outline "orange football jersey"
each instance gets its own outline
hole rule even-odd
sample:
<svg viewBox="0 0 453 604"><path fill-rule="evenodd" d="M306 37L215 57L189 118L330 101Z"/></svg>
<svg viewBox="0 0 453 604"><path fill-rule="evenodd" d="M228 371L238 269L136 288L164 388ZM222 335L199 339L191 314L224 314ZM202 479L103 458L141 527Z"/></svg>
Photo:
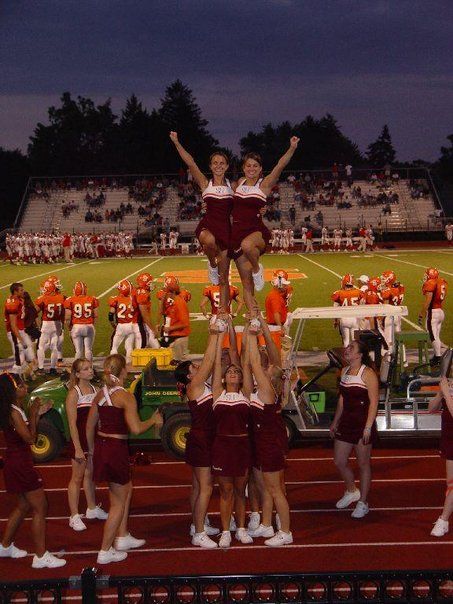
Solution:
<svg viewBox="0 0 453 604"><path fill-rule="evenodd" d="M44 294L40 296L35 300L35 304L40 310L42 314L42 321L62 321L64 318L64 309L65 297L60 292L52 295Z"/></svg>
<svg viewBox="0 0 453 604"><path fill-rule="evenodd" d="M448 284L446 280L440 277L436 279L427 280L423 285L422 291L424 295L425 294L431 292L433 295L430 305L430 309L437 309L442 308L443 303L447 295L448 289Z"/></svg>
<svg viewBox="0 0 453 604"><path fill-rule="evenodd" d="M148 312L151 312L151 300L150 291L144 288L137 288L135 291L135 295L137 302L138 306L144 306L147 308Z"/></svg>
<svg viewBox="0 0 453 604"><path fill-rule="evenodd" d="M359 289L354 287L350 289L341 289L336 291L331 295L331 299L336 303L341 306L350 306L359 305L363 296L363 292Z"/></svg>
<svg viewBox="0 0 453 604"><path fill-rule="evenodd" d="M4 310L4 318L6 326L6 329L9 333L11 330L10 315L16 315L16 324L18 330L24 330L25 308L24 303L22 299L15 296L11 296L6 299Z"/></svg>
<svg viewBox="0 0 453 604"><path fill-rule="evenodd" d="M138 305L135 296L124 296L120 294L109 299L109 306L114 309L117 323L123 324L126 323L138 323Z"/></svg>
<svg viewBox="0 0 453 604"><path fill-rule="evenodd" d="M203 295L209 299L211 306L211 314L214 315L218 314L218 310L220 306L220 285L212 285L204 288ZM230 303L227 308L227 313L231 313L231 300L237 300L239 295L239 289L235 286L230 285L229 290L229 297Z"/></svg>
<svg viewBox="0 0 453 604"><path fill-rule="evenodd" d="M281 292L274 288L268 293L265 300L266 322L270 325L275 325L275 313L280 313L280 318L281 324L284 324L287 318L287 310L286 301L284 296Z"/></svg>
<svg viewBox="0 0 453 604"><path fill-rule="evenodd" d="M99 307L99 302L97 298L88 295L86 296L72 296L66 299L65 304L65 309L69 309L71 312L71 325L80 324L94 324L94 310Z"/></svg>

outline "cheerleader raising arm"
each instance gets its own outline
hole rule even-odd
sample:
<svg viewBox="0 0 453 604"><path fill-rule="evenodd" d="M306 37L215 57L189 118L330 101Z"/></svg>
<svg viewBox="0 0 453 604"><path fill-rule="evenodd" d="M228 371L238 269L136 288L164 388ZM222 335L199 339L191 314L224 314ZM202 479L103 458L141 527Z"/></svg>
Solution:
<svg viewBox="0 0 453 604"><path fill-rule="evenodd" d="M205 175L201 172L194 159L181 144L179 141L177 132L171 131L170 134L170 139L174 144L181 158L189 169L193 177L202 191L208 186L208 180Z"/></svg>
<svg viewBox="0 0 453 604"><path fill-rule="evenodd" d="M269 194L273 186L277 183L280 176L285 167L287 166L294 154L297 148L298 144L300 140L298 137L294 136L290 138L290 145L288 149L284 155L280 158L275 166L272 170L261 182L260 187L267 196Z"/></svg>

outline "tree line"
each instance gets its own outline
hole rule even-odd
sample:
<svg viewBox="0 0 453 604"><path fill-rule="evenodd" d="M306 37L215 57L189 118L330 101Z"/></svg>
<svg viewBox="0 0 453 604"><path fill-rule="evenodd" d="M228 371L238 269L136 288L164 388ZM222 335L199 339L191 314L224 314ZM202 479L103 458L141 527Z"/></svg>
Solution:
<svg viewBox="0 0 453 604"><path fill-rule="evenodd" d="M203 168L207 168L210 154L219 148L219 141L208 131L208 124L190 88L178 79L167 87L159 108L149 111L133 93L118 116L113 113L110 99L97 105L89 98L78 96L75 100L69 92L63 93L59 107L49 107L47 125L38 122L31 137L27 152L0 150L0 201L6 212L2 217L3 224L8 224L15 215L27 180L30 175L37 176L86 175L90 174L163 173L177 172L182 164L169 139L169 130L177 130L180 139ZM272 166L286 148L291 135L298 135L303 142L292 160L291 168L295 170L330 168L333 163L378 169L389 163L394 165L397 160L388 126L384 125L377 139L370 143L365 154L361 153L357 145L343 134L334 116L327 114L318 120L309 115L300 122L292 124L286 121L276 125L266 123L259 132L250 131L239 141L241 154L251 151L261 153L265 169ZM442 147L441 156L437 164L440 173L448 178L453 174L453 134L448 137L450 147ZM240 161L229 149L223 149L234 163Z"/></svg>

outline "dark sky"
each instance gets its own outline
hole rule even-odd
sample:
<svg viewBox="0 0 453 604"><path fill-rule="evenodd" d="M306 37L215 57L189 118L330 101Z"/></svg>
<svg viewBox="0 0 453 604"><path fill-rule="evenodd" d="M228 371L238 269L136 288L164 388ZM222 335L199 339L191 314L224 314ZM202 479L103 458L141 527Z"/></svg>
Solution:
<svg viewBox="0 0 453 604"><path fill-rule="evenodd" d="M63 90L91 97L100 102L111 96L114 109L119 112L129 94L135 92L148 108L158 107L166 86L178 77L192 89L213 134L225 145L237 150L238 139L249 130L258 129L266 122L300 121L309 113L318 118L329 111L336 117L344 133L357 142L362 150L378 136L383 124L388 122L399 160L436 159L453 128L453 0L138 0L2 0L0 7L0 146L25 149L36 122L46 122L48 106L56 104Z"/></svg>

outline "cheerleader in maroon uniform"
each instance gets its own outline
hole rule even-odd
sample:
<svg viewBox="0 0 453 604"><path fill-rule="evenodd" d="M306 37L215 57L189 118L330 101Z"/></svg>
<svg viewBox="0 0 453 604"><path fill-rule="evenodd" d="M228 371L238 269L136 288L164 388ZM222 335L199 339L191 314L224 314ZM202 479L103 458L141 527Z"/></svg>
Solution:
<svg viewBox="0 0 453 604"><path fill-rule="evenodd" d="M215 427L215 435L212 448L211 462L213 475L217 477L220 491L220 510L222 530L219 546L225 548L231 546L230 521L234 503L237 529L236 534L236 539L245 544L254 542L245 529L245 491L251 459L251 451L249 435L250 419L250 403L241 390L243 381L243 375L242 368L237 365L231 365L226 369L223 380L221 368L222 346L222 337L217 340L216 354L213 375L213 407Z"/></svg>
<svg viewBox="0 0 453 604"><path fill-rule="evenodd" d="M230 242L230 218L233 202L233 189L231 184L225 176L229 166L228 157L222 152L215 152L211 155L209 166L213 175L210 180L201 172L194 159L179 142L177 132L170 132L170 137L182 159L188 167L195 181L201 189L203 201L206 205L206 213L196 228L195 234L208 258L208 274L212 285L221 285L221 312L225 313L228 305L229 293L228 289L229 285L228 272L230 263L227 253Z"/></svg>
<svg viewBox="0 0 453 604"><path fill-rule="evenodd" d="M264 224L261 215L261 210L265 206L267 197L277 182L283 170L289 162L295 151L300 139L294 136L290 140L290 147L280 159L268 176L262 178L262 159L257 153L248 153L243 159L242 168L243 166L244 177L240 179L234 194L231 216L232 221L231 226L230 255L235 259L244 289L244 299L250 313L254 305L254 289L260 291L264 286L263 266L259 262L259 258L265 251L270 239L270 232Z"/></svg>
<svg viewBox="0 0 453 604"><path fill-rule="evenodd" d="M71 478L68 487L68 500L70 511L69 526L76 531L81 531L87 528L78 511L80 492L83 483L87 505L86 518L104 520L108 517L106 512L96 505L95 494L95 486L93 481L91 464L87 464L88 445L86 439L86 422L91 405L97 391L90 381L93 377L93 369L91 361L84 359L76 359L72 365L69 385L65 405L71 439L70 450L72 465Z"/></svg>
<svg viewBox="0 0 453 604"><path fill-rule="evenodd" d="M353 518L363 518L369 511L367 499L371 483L371 450L377 439L376 417L378 408L379 388L378 378L372 368L368 350L364 342L354 341L344 349L344 358L349 365L342 370L340 385L340 394L335 415L330 428L331 437L335 439L335 463L345 483L346 489L344 496L336 503L336 507L340 509L346 508L352 503L357 502L354 510L351 514ZM354 447L360 471L360 490L356 488L353 471L348 464L349 457Z"/></svg>
<svg viewBox="0 0 453 604"><path fill-rule="evenodd" d="M109 486L110 506L108 517L105 523L101 548L96 561L101 564L124 560L127 556L127 550L140 547L146 542L142 539L137 539L131 536L128 530L128 520L130 503L132 495L132 485L130 473L128 444L127 440L129 432L137 435L146 431L154 425L162 425L162 417L158 411L145 421L141 421L137 411L137 403L134 396L123 388L127 374L125 357L115 353L104 360L104 376L105 386L98 392L93 400L87 420L86 429L88 448L88 454L92 458L94 483L107 482Z"/></svg>
<svg viewBox="0 0 453 604"><path fill-rule="evenodd" d="M0 557L21 558L26 556L27 552L16 547L13 542L14 536L31 507L32 511L31 533L36 548L32 563L32 568L54 568L64 566L66 561L53 555L46 550L46 524L47 500L42 485L42 479L34 467L30 446L36 441L36 428L39 416L48 410L49 406L42 406L39 398L35 399L30 407L30 419L28 420L23 409L23 405L27 394L27 386L17 374L3 373L0 377L0 426L4 433L6 448L4 459L4 477L6 491L17 496L17 505L9 516L0 546Z"/></svg>
<svg viewBox="0 0 453 604"><path fill-rule="evenodd" d="M445 496L444 506L441 515L435 523L431 533L432 536L441 537L448 533L449 529L449 519L453 511L453 380L443 377L440 382L440 391L430 402L428 407L430 412L438 411L442 409L441 422L441 438L440 449L441 455L446 459L446 478L447 486Z"/></svg>
<svg viewBox="0 0 453 604"><path fill-rule="evenodd" d="M175 371L176 382L181 385L183 394L187 396L189 408L191 415L191 428L186 440L185 460L192 468L192 481L191 500L192 522L191 530L192 538L192 544L209 549L217 547L217 543L209 537L218 534L219 530L212 527L206 522L207 512L212 493L211 450L214 437L213 398L211 386L206 383L212 372L214 361L217 341L219 333L215 323L211 327L206 351L202 361L199 365L191 361L185 361L179 364Z"/></svg>
<svg viewBox="0 0 453 604"><path fill-rule="evenodd" d="M293 538L290 529L289 507L284 482L284 472L286 455L288 451L288 442L285 425L281 413L281 401L283 390L283 371L280 365L269 363L266 368L263 367L257 341L257 332L250 327L247 337L247 352L244 361L244 391L250 398L252 417L253 449L253 471L257 484L261 486L261 492L263 516L262 522L256 530L250 534L254 537L266 537L265 545L276 547L293 543ZM267 346L276 348L266 323L261 318L261 325ZM279 531L275 534L272 525L272 511L275 504L280 524ZM255 390L253 377L256 384Z"/></svg>

